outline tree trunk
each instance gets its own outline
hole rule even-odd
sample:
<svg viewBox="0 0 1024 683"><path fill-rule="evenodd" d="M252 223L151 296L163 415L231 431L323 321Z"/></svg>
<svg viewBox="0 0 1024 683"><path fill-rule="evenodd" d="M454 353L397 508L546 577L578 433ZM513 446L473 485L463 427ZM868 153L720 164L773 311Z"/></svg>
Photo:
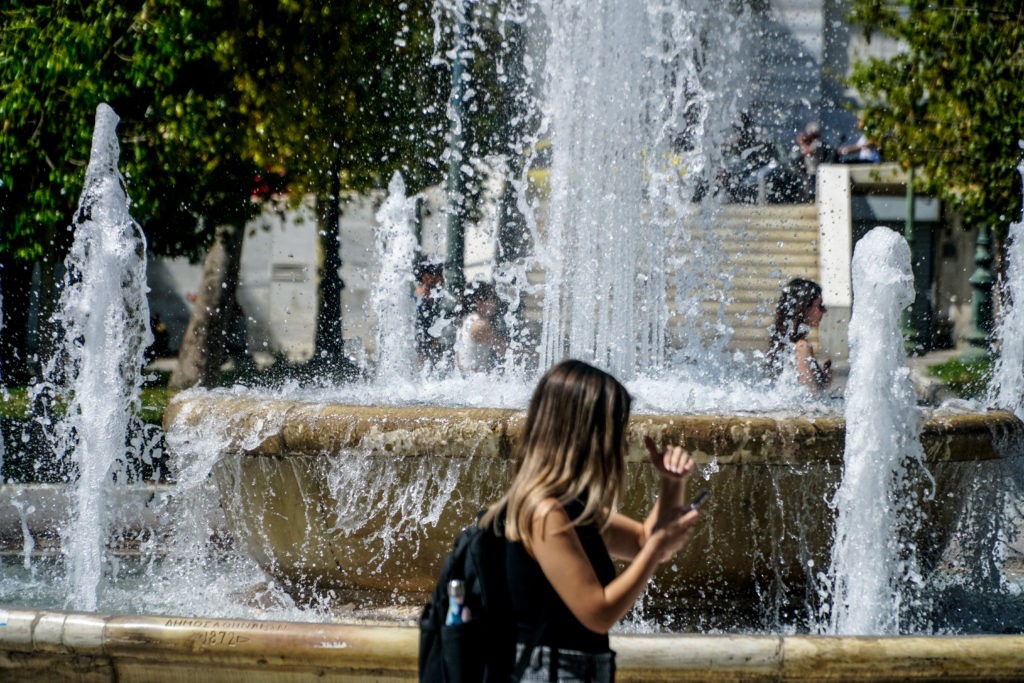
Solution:
<svg viewBox="0 0 1024 683"><path fill-rule="evenodd" d="M32 374L29 360L28 337L29 314L31 305L33 263L10 258L5 253L0 264L0 284L2 295L2 320L0 320L0 371L3 381L8 384L23 384L29 381Z"/></svg>
<svg viewBox="0 0 1024 683"><path fill-rule="evenodd" d="M219 373L226 356L225 336L236 310L235 301L244 230L230 225L218 227L214 242L206 256L202 281L181 347L176 367L171 376L168 385L171 390L182 390L197 384L207 387L215 386L219 379Z"/></svg>
<svg viewBox="0 0 1024 683"><path fill-rule="evenodd" d="M323 221L320 232L323 258L319 280L320 298L316 326L313 366L325 368L341 368L343 361L341 295L344 284L339 276L342 263L340 252L340 161L336 159L332 164L329 195L320 213Z"/></svg>

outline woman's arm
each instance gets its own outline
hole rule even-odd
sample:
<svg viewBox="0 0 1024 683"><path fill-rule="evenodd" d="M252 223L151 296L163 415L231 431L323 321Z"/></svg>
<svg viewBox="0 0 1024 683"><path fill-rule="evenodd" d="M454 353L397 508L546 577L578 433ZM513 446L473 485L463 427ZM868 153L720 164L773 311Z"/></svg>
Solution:
<svg viewBox="0 0 1024 683"><path fill-rule="evenodd" d="M812 365L814 361L813 349L810 343L805 339L799 339L795 345L795 357L798 376L801 383L817 392L818 388Z"/></svg>
<svg viewBox="0 0 1024 683"><path fill-rule="evenodd" d="M629 611L645 588L647 582L658 566L683 547L692 535L699 512L695 510L658 527L645 541L633 560L622 573L606 586L602 586L565 510L555 498L549 498L536 508L533 520L532 553L552 587L577 619L588 629L597 633L605 633Z"/></svg>
<svg viewBox="0 0 1024 683"><path fill-rule="evenodd" d="M659 451L651 437L645 437L644 441L656 469L661 476L660 491L654 505L643 523L620 514L613 515L602 534L610 554L619 559L632 560L657 528L674 520L687 511L686 502L686 484L694 469L694 463L688 452L678 446L671 446Z"/></svg>

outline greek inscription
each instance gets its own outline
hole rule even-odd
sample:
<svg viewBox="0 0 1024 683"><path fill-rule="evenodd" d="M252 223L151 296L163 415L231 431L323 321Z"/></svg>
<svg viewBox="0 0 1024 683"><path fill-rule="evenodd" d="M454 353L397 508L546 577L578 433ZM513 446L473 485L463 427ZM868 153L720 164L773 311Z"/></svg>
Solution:
<svg viewBox="0 0 1024 683"><path fill-rule="evenodd" d="M248 621L230 621L195 619L172 619L165 620L165 627L193 628L210 631L216 630L280 632L287 628L287 624L268 622Z"/></svg>

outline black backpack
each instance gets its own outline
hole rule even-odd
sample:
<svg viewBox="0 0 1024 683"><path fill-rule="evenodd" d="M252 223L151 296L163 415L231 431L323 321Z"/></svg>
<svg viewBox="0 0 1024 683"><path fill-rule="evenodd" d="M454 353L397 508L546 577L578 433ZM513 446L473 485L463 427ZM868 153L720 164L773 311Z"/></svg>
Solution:
<svg viewBox="0 0 1024 683"><path fill-rule="evenodd" d="M420 624L419 680L425 683L471 683L518 680L527 666L530 653L539 641L543 628L533 635L519 662L515 659L517 635L506 576L506 539L496 535L491 527L481 528L475 524L465 529L456 539L453 549L444 560L439 579L430 600L423 608ZM447 586L452 579L462 579L465 589L464 603L470 610L470 619L463 624L444 625L448 604Z"/></svg>

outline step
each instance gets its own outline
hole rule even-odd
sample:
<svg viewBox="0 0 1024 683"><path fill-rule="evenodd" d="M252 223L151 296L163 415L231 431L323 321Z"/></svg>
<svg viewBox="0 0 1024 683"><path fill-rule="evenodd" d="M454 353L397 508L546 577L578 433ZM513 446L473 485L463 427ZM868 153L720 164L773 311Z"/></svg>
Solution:
<svg viewBox="0 0 1024 683"><path fill-rule="evenodd" d="M819 237L818 225L816 223L805 225L778 225L749 227L731 225L718 227L712 230L711 234L717 239L741 239L774 244L781 242L785 243L795 241L806 243L810 241L817 241ZM704 236L697 236L698 240Z"/></svg>
<svg viewBox="0 0 1024 683"><path fill-rule="evenodd" d="M817 260L819 250L812 246L804 246L788 248L761 244L754 242L742 243L722 244L723 249L720 261L723 267L762 265L771 262L774 256L776 261L783 258L810 256Z"/></svg>
<svg viewBox="0 0 1024 683"><path fill-rule="evenodd" d="M785 266L796 269L809 270L817 270L818 260L817 250L809 250L807 251L789 253L785 252L755 251L745 252L741 261L733 265L762 267L770 265Z"/></svg>
<svg viewBox="0 0 1024 683"><path fill-rule="evenodd" d="M730 203L722 205L716 214L717 217L736 217L756 219L765 219L778 217L801 220L818 220L818 208L816 204L809 203L801 204L755 204Z"/></svg>
<svg viewBox="0 0 1024 683"><path fill-rule="evenodd" d="M745 271L734 274L731 281L730 293L734 296L745 295L755 292L759 299L770 299L775 297L783 284L796 277L808 277L813 280L818 272L814 272L801 271L794 273L784 273L779 276L764 274L753 273Z"/></svg>

